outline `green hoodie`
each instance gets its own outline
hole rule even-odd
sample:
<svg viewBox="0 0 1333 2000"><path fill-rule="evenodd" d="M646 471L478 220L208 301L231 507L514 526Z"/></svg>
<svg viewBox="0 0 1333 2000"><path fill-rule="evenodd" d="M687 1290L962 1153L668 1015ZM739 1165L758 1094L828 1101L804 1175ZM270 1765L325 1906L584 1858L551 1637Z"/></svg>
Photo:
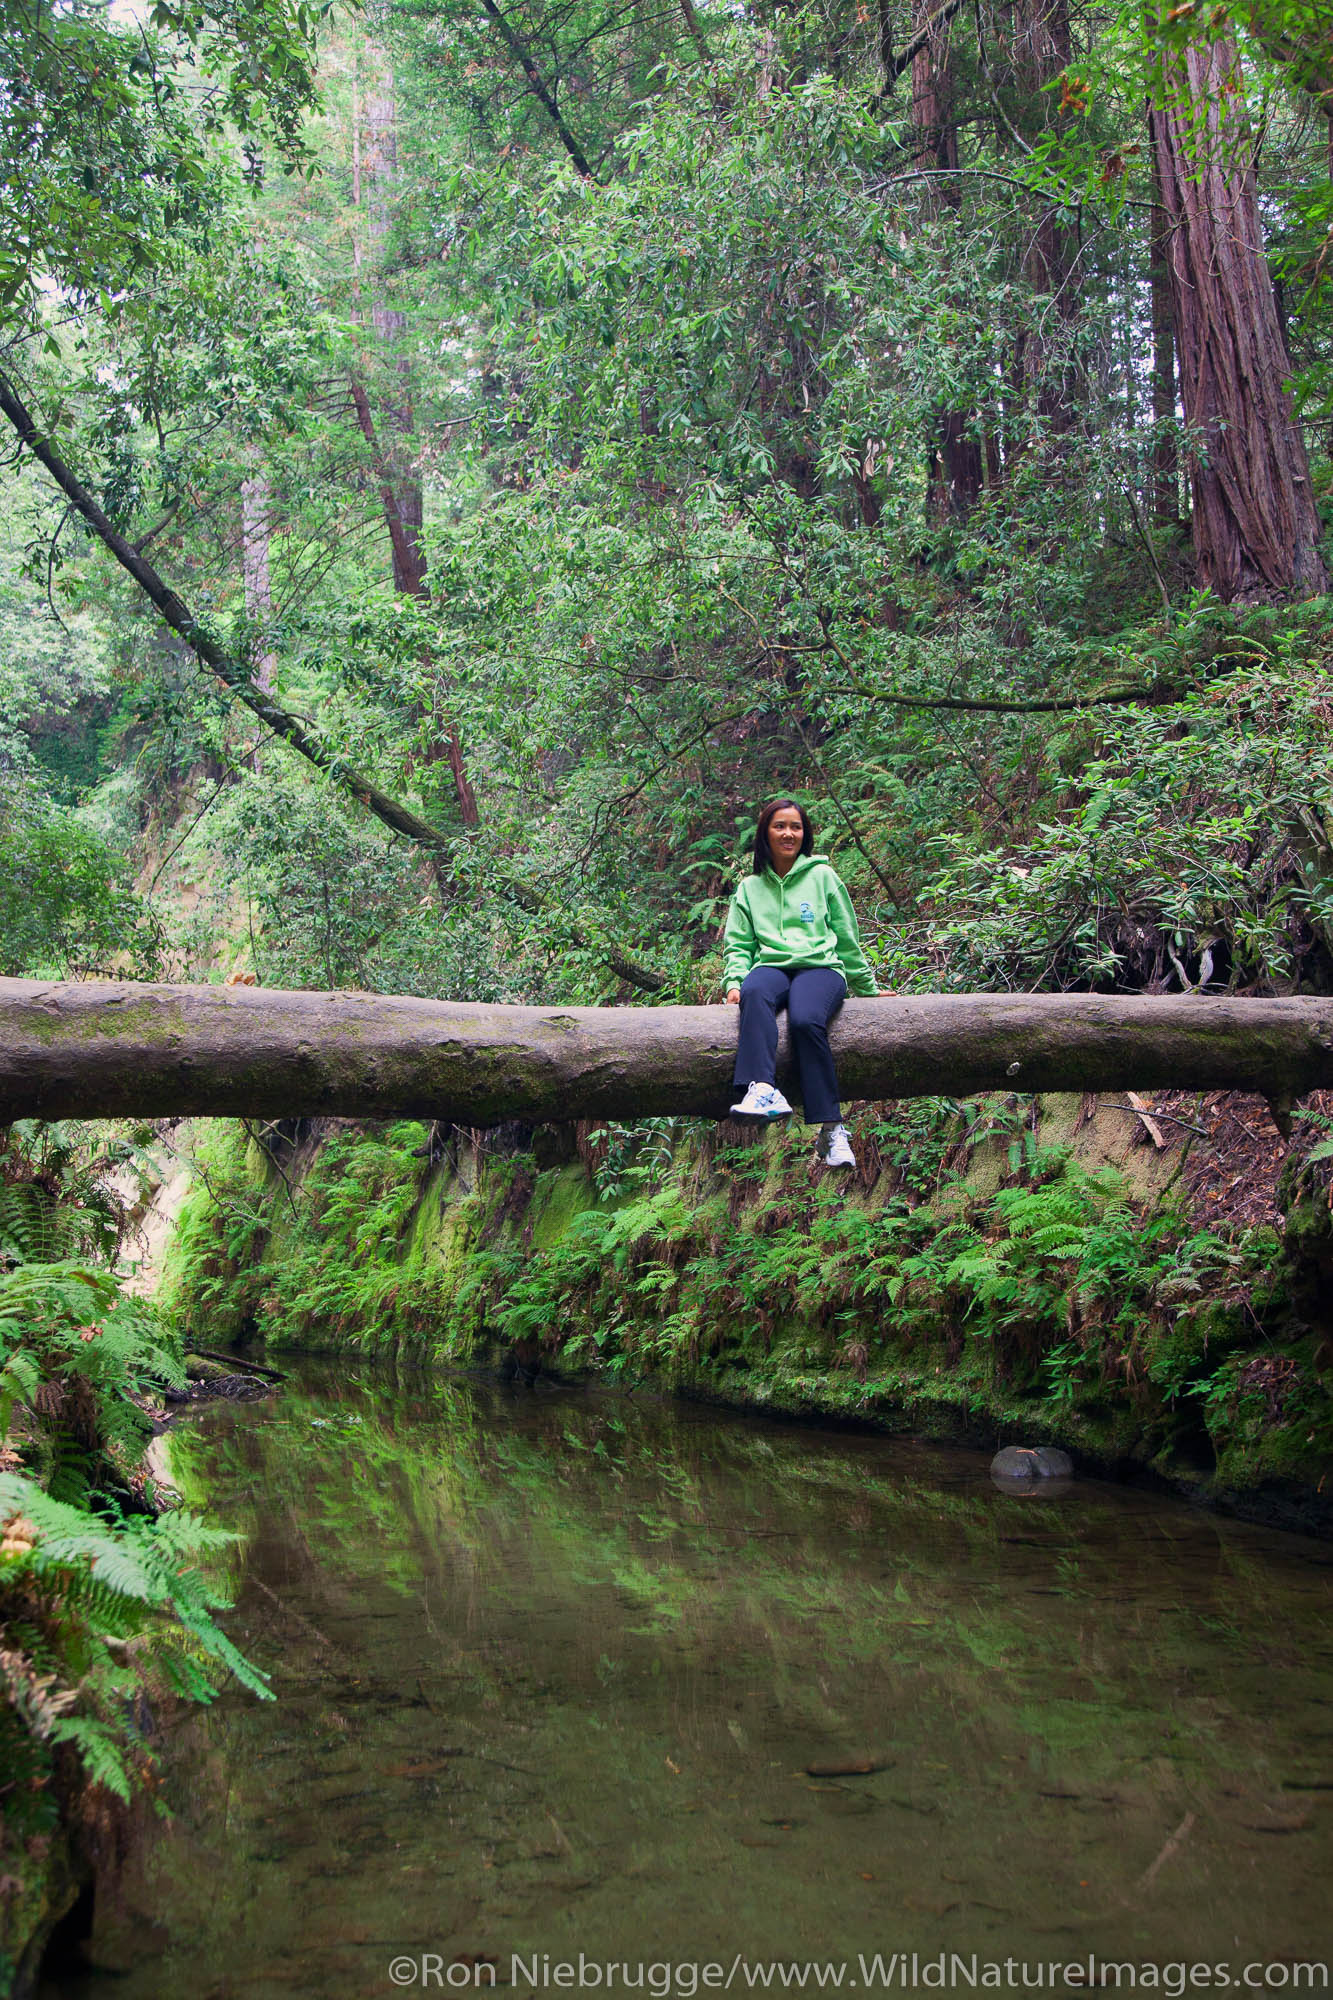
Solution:
<svg viewBox="0 0 1333 2000"><path fill-rule="evenodd" d="M737 889L727 917L724 935L724 989L740 985L748 972L758 965L789 967L825 967L842 970L852 993L868 997L877 991L873 972L862 949L855 913L846 888L824 854L798 856L784 879L767 865L761 875L748 874Z"/></svg>

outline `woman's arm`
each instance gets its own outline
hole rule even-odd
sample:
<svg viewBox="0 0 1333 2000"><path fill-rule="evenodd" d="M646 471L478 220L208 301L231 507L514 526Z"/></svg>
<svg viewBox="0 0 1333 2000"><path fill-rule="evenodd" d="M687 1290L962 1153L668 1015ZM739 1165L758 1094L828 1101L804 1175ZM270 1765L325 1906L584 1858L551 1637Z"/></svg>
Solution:
<svg viewBox="0 0 1333 2000"><path fill-rule="evenodd" d="M742 883L733 897L726 919L724 931L724 960L722 984L726 992L737 991L753 965L757 954L757 942Z"/></svg>
<svg viewBox="0 0 1333 2000"><path fill-rule="evenodd" d="M878 991L873 970L868 962L860 940L858 923L848 891L834 870L829 868L828 917L836 942L840 964L847 979L850 992L863 997L873 996Z"/></svg>

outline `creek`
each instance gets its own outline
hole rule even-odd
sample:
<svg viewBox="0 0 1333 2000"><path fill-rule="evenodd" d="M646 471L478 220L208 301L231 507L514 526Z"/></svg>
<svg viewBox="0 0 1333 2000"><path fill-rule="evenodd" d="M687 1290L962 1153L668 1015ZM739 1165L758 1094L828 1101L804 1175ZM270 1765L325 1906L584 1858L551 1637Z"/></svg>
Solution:
<svg viewBox="0 0 1333 2000"><path fill-rule="evenodd" d="M951 1952L1039 1960L1274 1962L1333 1959L1333 1548L1092 1481L1031 1498L998 1492L982 1454L574 1391L542 1394L301 1362L289 1389L262 1405L206 1407L173 1434L173 1469L189 1503L234 1529L232 1637L272 1675L272 1704L238 1693L168 1720L162 1767L170 1819L152 1819L90 1944L98 1970L45 1981L64 2000L259 2000L420 1992L421 1954L437 1953L456 1989L512 1993L555 1992L511 1960L668 1963L833 1959L862 1985L858 1954ZM418 1969L396 1989L388 1966L405 1958Z"/></svg>

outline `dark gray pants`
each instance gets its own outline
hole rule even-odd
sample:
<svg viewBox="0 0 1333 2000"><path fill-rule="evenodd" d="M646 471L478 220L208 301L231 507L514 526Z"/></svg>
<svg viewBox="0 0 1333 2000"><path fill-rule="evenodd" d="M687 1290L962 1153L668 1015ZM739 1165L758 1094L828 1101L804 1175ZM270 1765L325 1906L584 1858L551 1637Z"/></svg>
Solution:
<svg viewBox="0 0 1333 2000"><path fill-rule="evenodd" d="M841 1117L837 1078L828 1039L828 1025L842 1004L847 986L841 972L826 968L781 968L759 965L747 975L741 988L739 1039L734 1074L735 1085L743 1089L753 1082L774 1083L778 1037L777 1013L787 1008L792 1051L807 1123L837 1122Z"/></svg>

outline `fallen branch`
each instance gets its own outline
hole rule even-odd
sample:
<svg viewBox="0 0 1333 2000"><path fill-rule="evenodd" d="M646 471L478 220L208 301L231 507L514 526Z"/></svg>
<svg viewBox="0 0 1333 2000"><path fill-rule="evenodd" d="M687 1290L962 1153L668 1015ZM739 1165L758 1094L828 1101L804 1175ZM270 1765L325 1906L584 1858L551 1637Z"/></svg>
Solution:
<svg viewBox="0 0 1333 2000"><path fill-rule="evenodd" d="M1135 1090L1129 1090L1127 1094L1132 1110L1141 1122L1156 1149L1160 1151L1166 1148L1167 1142L1162 1132L1160 1124L1156 1121L1144 1099Z"/></svg>
<svg viewBox="0 0 1333 2000"><path fill-rule="evenodd" d="M1145 1870L1134 1887L1139 1891L1149 1888L1164 1865L1176 1856L1196 1823L1196 1814L1188 1810L1180 1824L1168 1838L1153 1861Z"/></svg>
<svg viewBox="0 0 1333 2000"><path fill-rule="evenodd" d="M1113 688L1096 694L1017 701L947 696L911 696L858 681L846 686L834 685L819 691L830 694L853 694L878 703L920 710L942 710L1004 714L1056 714L1116 705L1168 706L1182 700L1182 689L1168 685Z"/></svg>
<svg viewBox="0 0 1333 2000"><path fill-rule="evenodd" d="M186 1337L186 1352L227 1366L240 1373L283 1384L289 1379L287 1375L271 1367L253 1362L232 1354L202 1346Z"/></svg>

